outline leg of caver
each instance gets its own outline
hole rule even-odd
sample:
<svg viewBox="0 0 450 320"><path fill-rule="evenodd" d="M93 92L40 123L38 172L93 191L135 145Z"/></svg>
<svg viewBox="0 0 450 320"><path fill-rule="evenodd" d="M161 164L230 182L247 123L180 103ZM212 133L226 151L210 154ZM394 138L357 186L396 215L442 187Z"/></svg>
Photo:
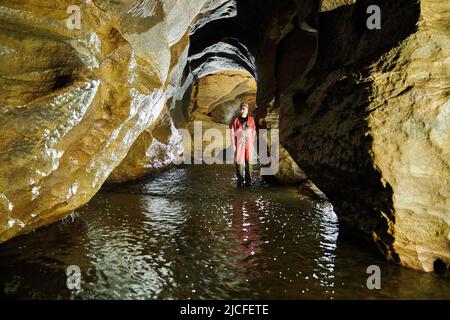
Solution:
<svg viewBox="0 0 450 320"><path fill-rule="evenodd" d="M244 185L243 184L244 180L243 177L242 168L243 170L243 165L238 164L240 163L235 163L236 171L236 175L238 180L237 182L238 186Z"/></svg>
<svg viewBox="0 0 450 320"><path fill-rule="evenodd" d="M251 180L250 167L249 161L246 161L245 164L245 183L246 185L250 185L251 184Z"/></svg>
<svg viewBox="0 0 450 320"><path fill-rule="evenodd" d="M250 150L249 146L246 146L245 155L245 183L246 185L250 185L251 183L250 166Z"/></svg>

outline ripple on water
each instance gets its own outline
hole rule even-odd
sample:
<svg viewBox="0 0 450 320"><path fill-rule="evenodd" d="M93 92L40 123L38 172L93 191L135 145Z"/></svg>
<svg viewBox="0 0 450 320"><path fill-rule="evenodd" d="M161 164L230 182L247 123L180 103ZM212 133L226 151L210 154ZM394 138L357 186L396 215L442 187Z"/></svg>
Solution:
<svg viewBox="0 0 450 320"><path fill-rule="evenodd" d="M174 168L131 183L104 187L87 205L79 209L74 217L0 245L0 295L24 298L69 298L73 295L67 290L65 270L68 265L79 265L82 272L82 289L74 294L74 298L149 299L278 298L292 299L387 298L450 298L450 284L446 279L394 266L370 254L368 249L340 240L338 220L331 205L327 201L310 199L298 195L296 187L270 186L258 177L251 188L236 188L233 166L185 166ZM376 292L365 289L367 265L377 264L382 267L383 290Z"/></svg>

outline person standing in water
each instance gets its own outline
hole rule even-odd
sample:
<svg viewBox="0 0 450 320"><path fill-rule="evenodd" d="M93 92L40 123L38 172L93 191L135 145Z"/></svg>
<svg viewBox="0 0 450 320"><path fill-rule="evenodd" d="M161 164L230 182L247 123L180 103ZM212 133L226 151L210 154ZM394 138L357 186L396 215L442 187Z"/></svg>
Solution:
<svg viewBox="0 0 450 320"><path fill-rule="evenodd" d="M240 115L233 118L230 124L231 138L231 142L234 152L234 161L236 168L236 174L238 181L238 186L244 185L249 186L251 185L250 164L253 159L254 140L256 136L256 125L253 117L249 115L249 105L245 102L240 105Z"/></svg>

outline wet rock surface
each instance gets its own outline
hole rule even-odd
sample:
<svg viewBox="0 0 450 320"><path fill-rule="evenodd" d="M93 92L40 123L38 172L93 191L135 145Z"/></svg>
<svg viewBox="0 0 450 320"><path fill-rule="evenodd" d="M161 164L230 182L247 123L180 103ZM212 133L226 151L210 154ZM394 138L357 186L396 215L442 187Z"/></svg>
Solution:
<svg viewBox="0 0 450 320"><path fill-rule="evenodd" d="M70 30L67 25L69 1L27 1L3 1L0 5L0 64L1 103L0 124L2 138L0 142L0 241L60 219L89 200L97 191L113 170L120 164L139 135L158 120L167 98L164 86L171 67L171 47L180 41L206 1L194 1L187 7L180 1L130 1L124 2L106 1L74 2L79 7L82 19L81 29Z"/></svg>
<svg viewBox="0 0 450 320"><path fill-rule="evenodd" d="M408 1L377 1L383 13L382 30L371 31L364 27L365 8L370 4L366 0L319 13L319 40L317 54L309 71L303 76L299 76L280 96L282 141L298 164L331 200L342 222L362 231L378 245L380 251L391 260L413 268L434 271L433 263L438 259L450 263L449 239L449 153L448 89L449 83L448 60L449 46L448 29L449 5L439 1L424 1L414 4Z"/></svg>
<svg viewBox="0 0 450 320"><path fill-rule="evenodd" d="M182 143L182 136L179 134L167 109L165 109L160 116L156 123L143 131L139 136L129 150L125 158L113 171L105 182L112 183L119 183L137 179L145 176L149 174L163 170L173 165L176 160L183 152Z"/></svg>
<svg viewBox="0 0 450 320"><path fill-rule="evenodd" d="M254 94L224 80L232 75L256 80L256 116L259 128L280 129L281 137L279 182L296 183L309 179L330 199L342 224L362 233L387 259L409 267L427 271L437 271L450 266L450 200L449 83L449 2L444 0L398 1L377 0L305 1L230 1L220 0L172 1L100 1L80 2L27 0L23 1L4 0L0 5L0 187L0 242L58 220L90 200L106 180L113 182L132 180L171 165L170 150L177 154L182 144L174 127L191 129L192 119L203 120L204 128L215 127L225 131L233 103ZM382 29L368 31L366 8L373 4L379 5L382 12ZM79 5L82 13L81 30L67 29L67 6L71 4ZM208 93L199 95L201 85L209 86ZM225 78L213 82L215 73Z"/></svg>

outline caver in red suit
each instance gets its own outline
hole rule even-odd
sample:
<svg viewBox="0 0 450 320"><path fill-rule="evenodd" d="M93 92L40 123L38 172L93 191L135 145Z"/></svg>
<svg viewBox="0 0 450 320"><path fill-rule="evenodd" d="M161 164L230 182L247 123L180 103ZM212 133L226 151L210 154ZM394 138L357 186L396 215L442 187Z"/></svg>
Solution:
<svg viewBox="0 0 450 320"><path fill-rule="evenodd" d="M235 117L232 120L230 124L231 137L231 141L234 151L234 161L236 165L236 173L238 180L238 185L242 185L244 182L242 172L243 167L245 167L245 184L248 185L251 183L250 168L250 164L253 160L254 152L254 143L256 135L256 126L253 117L248 115L248 105L244 103L241 106L241 116Z"/></svg>

